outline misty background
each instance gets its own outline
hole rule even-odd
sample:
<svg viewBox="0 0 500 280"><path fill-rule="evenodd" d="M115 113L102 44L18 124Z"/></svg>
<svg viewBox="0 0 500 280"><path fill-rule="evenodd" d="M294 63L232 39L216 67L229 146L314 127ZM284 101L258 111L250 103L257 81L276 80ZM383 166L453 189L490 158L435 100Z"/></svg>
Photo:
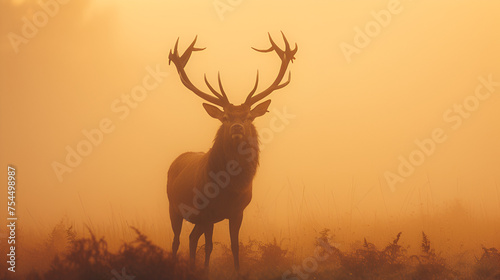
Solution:
<svg viewBox="0 0 500 280"><path fill-rule="evenodd" d="M271 112L255 121L258 132L266 130L259 169L254 182L253 199L246 212L239 238L276 239L292 246L305 234L314 234L325 228L331 228L341 245L365 237L382 242L403 230L410 242L417 242L423 229L443 248L457 244L499 246L497 233L500 228L500 86L478 105L456 130L442 115L474 94L482 78L500 82L500 21L498 17L500 3L491 1L268 1L92 1L74 0L56 4L58 8L24 43L12 44L12 33L23 37L24 18L31 22L45 10L38 1L13 0L0 3L0 131L0 166L14 165L17 170L17 213L21 234L28 240L36 240L40 233L47 233L63 218L85 235L85 225L99 233L119 240L132 236L127 227L133 225L144 231L160 246L169 248L172 237L166 192L167 168L177 156L186 151L208 151L220 123L208 116L201 106L202 100L183 87L173 65L168 65L168 53L179 37L182 52L198 34L197 46L208 49L193 54L186 68L192 81L204 90L203 73L215 85L219 70L231 103L240 104L254 85L255 73L259 69L261 88L270 84L277 74L280 61L276 55L254 52L251 47L268 48L268 33L283 47L280 31L300 47L291 66L292 80L288 86L272 94ZM435 129L442 129L447 136L411 175L391 188L386 180L386 172L398 173L401 156L407 159L418 148L414 141L430 138ZM53 162L67 166L68 145L72 150L87 137L81 132L98 129L103 120L113 127L81 162L58 178ZM396 5L399 11L361 48L356 47L357 28L364 30L381 10L388 10L388 5ZM155 87L125 115L123 99L151 73L152 69L162 73ZM227 221L215 226L214 240L228 243ZM271 121L284 112L292 115L279 130L271 129ZM190 225L185 222L181 248L186 251ZM343 43L357 48L357 52L347 56L341 49ZM6 201L7 187L0 192L2 203ZM6 171L0 174L1 181L7 182Z"/></svg>

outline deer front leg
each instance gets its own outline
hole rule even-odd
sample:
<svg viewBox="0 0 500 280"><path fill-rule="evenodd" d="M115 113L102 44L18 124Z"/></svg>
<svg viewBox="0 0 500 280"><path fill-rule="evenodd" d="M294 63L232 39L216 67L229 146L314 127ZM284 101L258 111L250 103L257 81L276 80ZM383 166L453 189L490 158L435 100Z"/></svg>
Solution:
<svg viewBox="0 0 500 280"><path fill-rule="evenodd" d="M234 264L236 271L239 271L239 232L241 225L243 217L243 213L240 214L230 219L229 220L230 237L232 254L233 254Z"/></svg>

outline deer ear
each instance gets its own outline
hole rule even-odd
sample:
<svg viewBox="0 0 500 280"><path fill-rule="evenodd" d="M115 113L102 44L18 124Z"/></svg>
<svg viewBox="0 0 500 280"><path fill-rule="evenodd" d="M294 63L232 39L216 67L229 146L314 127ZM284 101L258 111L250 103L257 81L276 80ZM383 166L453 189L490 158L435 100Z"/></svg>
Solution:
<svg viewBox="0 0 500 280"><path fill-rule="evenodd" d="M222 118L224 114L225 113L218 108L212 105L205 103L204 103L202 104L207 113L212 117L216 119L222 120Z"/></svg>
<svg viewBox="0 0 500 280"><path fill-rule="evenodd" d="M251 114L252 118L256 118L261 116L268 112L268 108L271 102L271 100L268 100L262 103L261 103L251 110Z"/></svg>

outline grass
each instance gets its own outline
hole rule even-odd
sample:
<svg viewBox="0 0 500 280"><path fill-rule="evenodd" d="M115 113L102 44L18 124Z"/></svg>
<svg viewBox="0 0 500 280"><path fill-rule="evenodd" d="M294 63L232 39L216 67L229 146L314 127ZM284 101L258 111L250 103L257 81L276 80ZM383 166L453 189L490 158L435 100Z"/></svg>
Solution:
<svg viewBox="0 0 500 280"><path fill-rule="evenodd" d="M135 239L124 243L112 253L104 237L98 237L89 229L90 237L78 237L72 227L60 223L52 231L43 246L32 252L39 260L30 272L21 279L32 280L88 280L191 279L333 279L500 279L500 252L495 248L483 248L483 253L471 266L470 271L464 271L447 263L433 248L430 237L423 232L419 255L409 255L407 249L399 244L403 235L400 231L393 240L380 249L365 238L358 248L343 252L335 246L334 238L328 229L321 230L314 241L315 249L308 257L301 257L286 249L276 240L265 243L250 239L245 243L240 243L240 256L243 266L239 277L233 269L231 250L224 244L216 243L219 253L213 254L210 273L206 273L202 268L194 270L189 267L186 258L181 255L176 261L170 252L154 244L134 226L129 229L135 233ZM202 244L197 253L198 267L202 267L204 249ZM15 279L12 273L4 273L1 279Z"/></svg>

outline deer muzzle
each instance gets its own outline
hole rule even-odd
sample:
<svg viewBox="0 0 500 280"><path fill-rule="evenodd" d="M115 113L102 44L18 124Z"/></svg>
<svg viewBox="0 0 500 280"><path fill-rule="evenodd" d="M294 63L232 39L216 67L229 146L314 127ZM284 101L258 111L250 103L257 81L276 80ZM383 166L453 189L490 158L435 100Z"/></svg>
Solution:
<svg viewBox="0 0 500 280"><path fill-rule="evenodd" d="M235 139L240 140L243 138L244 134L244 128L242 124L237 123L232 125L231 124L230 130L232 139L235 140Z"/></svg>

